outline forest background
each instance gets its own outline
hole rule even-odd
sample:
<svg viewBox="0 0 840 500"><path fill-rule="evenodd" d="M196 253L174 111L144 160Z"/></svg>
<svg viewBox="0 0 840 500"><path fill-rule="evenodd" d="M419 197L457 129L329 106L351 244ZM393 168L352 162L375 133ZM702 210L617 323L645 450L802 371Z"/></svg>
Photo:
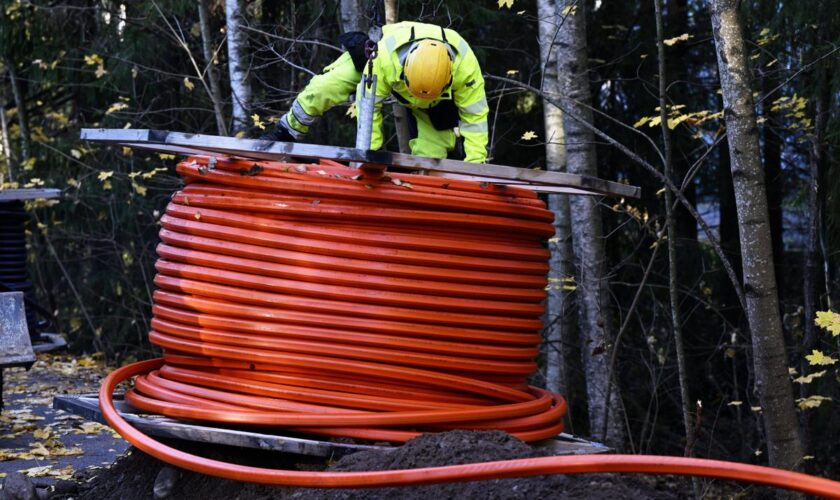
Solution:
<svg viewBox="0 0 840 500"><path fill-rule="evenodd" d="M840 468L834 445L840 437L840 372L840 318L837 314L840 254L840 123L838 119L840 10L839 0L642 0L633 2L605 0L389 0L386 14L399 20L418 20L456 29L472 46L485 74L490 112L490 162L526 168L573 171L642 186L641 200L552 196L547 201L557 215L545 324L541 369L533 381L567 395L571 407L569 430L635 452L702 456L801 468L837 476ZM367 28L373 2L360 0L292 1L4 1L0 13L0 182L3 187L62 187L64 199L31 203L30 270L42 300L77 352L101 352L118 364L150 357L157 351L148 343L158 219L181 181L174 172L175 156L95 146L78 141L82 127L147 128L253 137L272 125L310 78L342 53L336 40L342 31ZM765 195L738 182L746 178L739 154L757 162L766 195L768 244L742 236L757 223L744 212L748 199ZM331 110L307 138L306 142L350 146L355 133L352 112L347 104ZM752 257L771 254L775 278L770 289L755 286ZM734 145L742 133L755 135L755 152ZM764 338L779 337L780 355L766 356ZM780 385L792 399L779 403L766 390ZM399 132L388 124L388 149L399 150ZM769 315L754 306L763 297L774 301ZM736 94L756 112L737 114ZM781 447L780 430L798 443ZM736 128L729 119L746 118L747 127ZM744 31L730 30L731 13ZM763 376L770 372L783 375L769 384Z"/></svg>

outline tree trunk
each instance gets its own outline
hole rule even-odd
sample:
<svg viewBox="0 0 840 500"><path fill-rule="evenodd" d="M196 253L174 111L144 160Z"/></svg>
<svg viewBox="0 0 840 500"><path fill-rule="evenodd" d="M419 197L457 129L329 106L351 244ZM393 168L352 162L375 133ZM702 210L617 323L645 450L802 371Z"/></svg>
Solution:
<svg viewBox="0 0 840 500"><path fill-rule="evenodd" d="M340 20L343 32L360 31L367 31L362 0L340 0L339 7Z"/></svg>
<svg viewBox="0 0 840 500"><path fill-rule="evenodd" d="M549 288L547 300L544 331L545 335L545 357L546 389L558 393L566 393L566 368L564 348L571 327L567 304L571 297L565 279L573 274L571 240L571 228L569 224L569 197L565 195L549 195L548 203L555 216L555 235L549 242L550 253ZM539 43L542 72L542 91L554 99L560 99L556 54L554 47L559 25L555 0L538 0ZM560 109L544 100L543 108L546 148L546 168L552 171L565 171L565 146L563 142L563 118Z"/></svg>
<svg viewBox="0 0 840 500"><path fill-rule="evenodd" d="M410 153L409 141L411 138L409 133L408 120L408 109L401 105L394 103L392 107L398 143L399 153ZM385 24L392 24L397 22L398 16L396 0L385 0Z"/></svg>
<svg viewBox="0 0 840 500"><path fill-rule="evenodd" d="M712 25L716 48L730 151L731 168L737 204L748 320L752 339L755 380L760 399L768 446L769 463L773 466L790 469L797 468L803 456L795 411L791 384L788 377L787 360L778 306L778 299L764 175L760 161L759 140L747 53L737 0L711 0Z"/></svg>
<svg viewBox="0 0 840 500"><path fill-rule="evenodd" d="M21 155L20 156L21 161L24 162L30 158L30 134L28 126L28 119L26 109L26 103L18 80L14 61L5 58L5 64L10 82L15 103L20 130Z"/></svg>
<svg viewBox="0 0 840 500"><path fill-rule="evenodd" d="M621 447L624 440L624 429L620 412L618 391L612 391L609 402L605 401L608 384L608 357L611 341L611 323L608 312L607 283L605 277L605 251L600 210L596 197L574 196L570 201L573 246L576 265L577 290L582 356L586 378L590 430L593 435L602 434L601 438L612 446ZM562 0L557 4L561 12L569 11L558 34L558 69L561 76L561 91L564 102L571 112L589 123L593 123L593 114L590 108L591 96L587 74L586 14L583 3L572 0ZM564 125L568 172L593 176L597 175L596 153L593 131L564 113Z"/></svg>
<svg viewBox="0 0 840 500"><path fill-rule="evenodd" d="M689 395L682 323L679 306L676 239L677 241L677 226L673 206L673 194L666 188L664 195L666 216L669 271L669 295L672 325L677 363L684 429L686 438L685 455L692 456L695 441L694 424L691 409L691 399ZM662 0L654 0L656 22L659 86L660 125L662 133L665 156L664 174L673 180L673 156L670 132L667 122L667 77L664 42L665 38L662 9ZM700 497L699 482L695 478L693 482L696 498Z"/></svg>
<svg viewBox="0 0 840 500"><path fill-rule="evenodd" d="M227 128L221 100L222 95L220 85L218 72L216 69L216 58L212 46L212 41L210 25L210 17L207 4L207 0L198 0L199 19L199 23L202 40L202 49L206 67L206 73L209 80L211 93L210 97L213 104L218 134L222 136L227 136Z"/></svg>
<svg viewBox="0 0 840 500"><path fill-rule="evenodd" d="M808 204L808 228L806 242L803 283L804 335L801 350L803 354L800 361L800 373L805 375L814 370L803 356L814 348L816 341L816 326L814 322L817 310L820 306L817 292L819 279L818 272L820 265L819 235L821 231L821 219L823 190L822 183L823 175L827 170L828 154L826 136L830 107L831 94L830 92L828 68L821 66L818 70L817 96L815 108L814 131L811 143L809 163L810 177ZM810 384L800 384L800 397L808 397L812 389ZM810 425L813 415L810 411L804 422L807 437L812 435Z"/></svg>
<svg viewBox="0 0 840 500"><path fill-rule="evenodd" d="M6 105L5 98L0 98L0 145L3 149L3 154L7 169L7 180L10 182L14 182L14 170L15 170L13 157L10 144L7 118L5 112L5 107Z"/></svg>
<svg viewBox="0 0 840 500"><path fill-rule="evenodd" d="M240 26L243 18L238 0L225 0L229 73L232 103L232 122L231 131L235 134L247 128L248 119L247 112L249 105L251 92L247 77L249 68L247 62L246 45L244 33Z"/></svg>

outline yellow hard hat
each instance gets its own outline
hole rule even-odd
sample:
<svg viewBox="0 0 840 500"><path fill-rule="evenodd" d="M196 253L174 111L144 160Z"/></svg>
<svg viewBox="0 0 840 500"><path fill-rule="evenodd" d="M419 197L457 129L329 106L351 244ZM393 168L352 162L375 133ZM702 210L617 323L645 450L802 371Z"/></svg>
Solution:
<svg viewBox="0 0 840 500"><path fill-rule="evenodd" d="M414 43L410 48L404 64L404 77L409 92L416 98L426 100L432 100L440 96L443 91L452 82L452 62L449 50L444 42L430 39L425 39Z"/></svg>

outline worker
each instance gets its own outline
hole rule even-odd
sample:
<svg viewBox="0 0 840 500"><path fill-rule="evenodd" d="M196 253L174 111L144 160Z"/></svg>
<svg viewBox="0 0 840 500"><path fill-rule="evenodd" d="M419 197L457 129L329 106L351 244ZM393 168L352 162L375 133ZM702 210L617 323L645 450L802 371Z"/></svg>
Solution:
<svg viewBox="0 0 840 500"><path fill-rule="evenodd" d="M346 51L320 74L315 76L293 102L292 107L262 139L281 141L299 141L326 111L336 105L348 101L352 93L361 94L362 75L371 69L377 80L370 149L376 150L383 146L381 102L390 95L412 112L409 121L411 154L434 158L445 158L456 148L456 130L464 140L465 161L483 163L487 158L488 129L487 118L489 110L484 89L484 82L478 61L467 42L455 31L434 25L414 22L402 22L382 26L382 37L377 46L377 55L369 66L365 48L368 36L360 32L345 33L338 39Z"/></svg>

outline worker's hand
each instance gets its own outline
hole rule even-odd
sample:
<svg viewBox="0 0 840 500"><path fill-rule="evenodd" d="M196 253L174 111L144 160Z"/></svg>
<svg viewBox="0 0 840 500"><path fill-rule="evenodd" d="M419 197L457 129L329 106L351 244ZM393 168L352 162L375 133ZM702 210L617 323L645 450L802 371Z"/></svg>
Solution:
<svg viewBox="0 0 840 500"><path fill-rule="evenodd" d="M289 131L285 127L278 123L272 129L261 135L258 139L262 140L266 140L284 142L295 142L295 139Z"/></svg>

